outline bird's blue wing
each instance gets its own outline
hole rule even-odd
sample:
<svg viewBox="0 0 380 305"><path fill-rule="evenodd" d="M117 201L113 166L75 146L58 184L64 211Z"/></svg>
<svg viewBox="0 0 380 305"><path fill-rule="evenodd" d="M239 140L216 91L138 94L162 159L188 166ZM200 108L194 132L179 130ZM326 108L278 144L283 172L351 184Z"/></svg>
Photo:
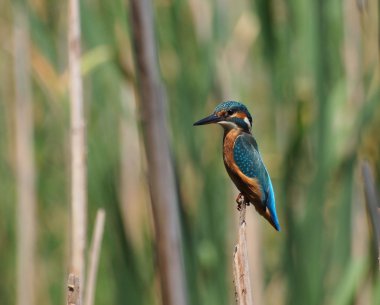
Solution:
<svg viewBox="0 0 380 305"><path fill-rule="evenodd" d="M261 189L262 197L262 201L267 207L272 217L276 227L279 231L280 228L276 212L275 203L275 198L273 188L270 177L264 164L261 158L258 148L257 143L253 137L249 134L245 133L239 136L238 136L235 142L233 151L234 153L234 160L241 171L245 175L251 178L255 178L259 182Z"/></svg>

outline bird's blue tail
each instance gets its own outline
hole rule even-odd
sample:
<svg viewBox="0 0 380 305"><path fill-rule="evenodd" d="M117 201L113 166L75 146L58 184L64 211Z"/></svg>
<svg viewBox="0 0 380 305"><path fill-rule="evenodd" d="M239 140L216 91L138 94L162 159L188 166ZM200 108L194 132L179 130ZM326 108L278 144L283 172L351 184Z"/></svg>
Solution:
<svg viewBox="0 0 380 305"><path fill-rule="evenodd" d="M273 223L274 226L277 231L279 231L281 230L280 226L276 212L275 200L273 188L270 178L269 179L269 189L267 203L267 207L270 213Z"/></svg>

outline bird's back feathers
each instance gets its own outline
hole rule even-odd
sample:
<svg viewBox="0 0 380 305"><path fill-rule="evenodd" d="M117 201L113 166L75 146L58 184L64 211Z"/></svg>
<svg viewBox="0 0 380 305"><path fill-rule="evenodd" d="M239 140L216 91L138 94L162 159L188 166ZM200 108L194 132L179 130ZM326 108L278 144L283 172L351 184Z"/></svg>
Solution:
<svg viewBox="0 0 380 305"><path fill-rule="evenodd" d="M233 147L233 158L234 162L240 171L239 178L247 184L247 178L250 178L251 184L256 183L261 191L256 194L260 196L260 203L254 202L256 209L261 211L260 214L265 213L267 208L270 215L270 221L277 231L280 229L275 207L275 200L273 188L270 177L259 152L257 142L251 134L243 132L236 136ZM238 188L240 189L241 183L234 181ZM260 204L264 205L262 207L258 206ZM244 193L244 189L240 191ZM245 194L249 196L251 194Z"/></svg>

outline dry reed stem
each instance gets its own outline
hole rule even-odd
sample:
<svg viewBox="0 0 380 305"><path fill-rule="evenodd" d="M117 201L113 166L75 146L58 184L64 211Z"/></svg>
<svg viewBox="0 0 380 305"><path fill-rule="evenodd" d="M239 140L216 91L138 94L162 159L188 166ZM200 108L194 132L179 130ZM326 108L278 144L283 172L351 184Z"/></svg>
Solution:
<svg viewBox="0 0 380 305"><path fill-rule="evenodd" d="M239 237L237 245L236 244L233 259L233 271L234 275L235 295L237 305L251 305L253 304L250 278L249 271L248 257L246 237L246 223L245 219L246 211L246 205L243 203L241 206L242 208L240 212L239 219Z"/></svg>
<svg viewBox="0 0 380 305"><path fill-rule="evenodd" d="M71 273L70 273L68 278L67 287L67 304L70 305L80 305L80 297L81 293L80 288L80 282L79 277Z"/></svg>
<svg viewBox="0 0 380 305"><path fill-rule="evenodd" d="M140 109L144 134L144 141L149 173L148 177L156 238L157 252L162 299L162 303L166 305L185 305L187 301L185 279L181 251L181 239L177 196L175 179L169 144L169 140L167 128L166 106L167 102L164 88L161 82L157 59L157 53L154 35L154 26L151 0L130 0L131 6L131 22L137 79L140 102Z"/></svg>
<svg viewBox="0 0 380 305"><path fill-rule="evenodd" d="M84 273L85 265L84 256L86 244L86 208L87 204L86 191L87 182L86 175L86 148L84 111L82 89L82 83L80 65L81 48L80 21L79 5L78 0L69 0L68 21L69 73L70 105L71 103L71 195L72 221L71 225L72 229L71 243L71 264L70 268L72 273L79 277L82 287L84 287ZM80 304L82 299L80 295Z"/></svg>
<svg viewBox="0 0 380 305"><path fill-rule="evenodd" d="M372 172L368 162L362 162L362 171L366 201L369 213L371 217L371 221L375 238L376 245L378 250L378 255L379 269L380 271L380 216L378 210L379 205L378 197Z"/></svg>
<svg viewBox="0 0 380 305"><path fill-rule="evenodd" d="M15 104L15 118L16 164L17 192L18 197L17 212L17 305L31 305L35 304L35 293L34 289L35 277L35 252L36 234L35 230L36 224L35 170L34 161L33 134L33 115L31 95L30 70L30 51L28 29L28 18L24 7L15 5L14 12L14 18L15 22L13 47L14 59Z"/></svg>
<svg viewBox="0 0 380 305"><path fill-rule="evenodd" d="M96 278L98 267L99 258L104 229L105 221L105 213L104 209L99 209L97 212L96 220L95 222L93 236L90 249L90 253L88 269L86 284L85 292L84 305L93 305L94 301L95 290L96 282Z"/></svg>

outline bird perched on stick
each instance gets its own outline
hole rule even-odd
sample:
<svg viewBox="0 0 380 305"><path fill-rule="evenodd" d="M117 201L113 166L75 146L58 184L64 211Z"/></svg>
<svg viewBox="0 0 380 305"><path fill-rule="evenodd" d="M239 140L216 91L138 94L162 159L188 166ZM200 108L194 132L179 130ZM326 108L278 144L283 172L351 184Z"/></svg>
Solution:
<svg viewBox="0 0 380 305"><path fill-rule="evenodd" d="M194 126L216 123L220 125L224 128L223 148L223 158L226 169L230 177L240 192L236 200L239 211L242 204L253 204L258 213L262 215L277 231L280 231L280 227L276 212L274 192L270 177L260 155L257 143L251 132L252 126L252 118L246 106L241 103L234 101L229 101L219 104L211 115L194 123Z"/></svg>

